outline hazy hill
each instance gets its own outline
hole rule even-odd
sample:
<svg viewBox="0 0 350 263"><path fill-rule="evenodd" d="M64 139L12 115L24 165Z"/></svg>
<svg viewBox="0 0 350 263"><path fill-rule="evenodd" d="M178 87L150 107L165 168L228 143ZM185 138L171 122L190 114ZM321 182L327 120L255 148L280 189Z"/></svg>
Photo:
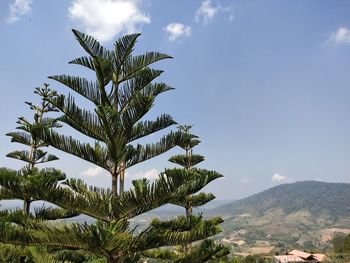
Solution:
<svg viewBox="0 0 350 263"><path fill-rule="evenodd" d="M350 184L340 183L328 183L312 181L305 181L294 183L280 185L243 199L212 209L208 211L208 215L220 215L225 219L224 226L225 231L223 235L226 238L235 236L235 239L241 239L252 243L256 240L267 240L273 242L282 242L295 247L296 243L304 247L306 243L310 247L325 247L329 246L329 242L335 232L350 231L350 211ZM244 230L242 235L236 233L240 230Z"/></svg>
<svg viewBox="0 0 350 263"><path fill-rule="evenodd" d="M301 210L307 210L315 216L326 215L333 217L345 217L350 216L350 184L340 183L329 183L313 181L305 181L288 184L279 185L244 199L238 200L233 202L216 208L211 211L214 213L224 215L232 215L232 216L249 213L260 217L270 210L280 208L287 214L294 213Z"/></svg>

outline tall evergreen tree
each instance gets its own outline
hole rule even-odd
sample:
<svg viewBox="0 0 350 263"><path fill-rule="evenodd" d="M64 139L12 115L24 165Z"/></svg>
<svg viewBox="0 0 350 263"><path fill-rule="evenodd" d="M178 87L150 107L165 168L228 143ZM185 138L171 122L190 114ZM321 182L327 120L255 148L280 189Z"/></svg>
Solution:
<svg viewBox="0 0 350 263"><path fill-rule="evenodd" d="M94 140L94 144L80 142L71 136L60 135L53 131L47 132L43 135L45 141L54 147L94 164L108 171L112 178L111 188L114 195L118 195L117 183L120 179L119 195L124 192L125 176L125 169L159 155L174 147L178 134L171 132L163 136L158 142L142 145L136 142L137 140L162 130L176 123L170 115L164 114L152 121L143 121L142 119L153 106L157 95L173 89L164 83L153 83L152 81L161 75L163 71L152 69L148 66L157 61L170 58L170 56L156 52L148 52L142 55L133 55L134 46L140 34L134 34L125 36L116 41L113 50L108 50L92 37L77 31L72 30L80 45L84 48L88 55L71 61L70 63L76 64L86 67L94 72L96 76L96 81L90 81L85 78L65 75L57 75L49 77L63 84L91 102L93 107L92 111L80 107L76 103L73 95L61 95L55 98L48 98L48 101L58 108L63 114L59 120Z"/></svg>
<svg viewBox="0 0 350 263"><path fill-rule="evenodd" d="M163 71L150 69L149 65L168 56L154 52L134 57L132 53L138 34L124 36L116 42L114 50L107 50L91 37L77 31L73 31L80 44L87 52L89 56L76 59L71 62L82 65L94 71L96 75L96 82L90 82L82 78L63 75L50 77L67 86L92 102L94 108L92 112L77 106L72 96L60 95L54 98L43 99L58 108L64 114L59 120L95 140L95 144L83 143L69 136L61 135L49 127L41 127L37 133L44 142L57 148L108 170L112 177L111 190L86 185L82 180L70 178L63 183L57 182L45 185L39 183L29 185L32 199L48 201L64 209L89 216L96 220L94 224L78 223L55 225L39 220L25 220L26 231L16 225L0 220L0 242L30 245L42 245L70 249L82 249L104 256L108 262L137 262L142 257L155 257L153 250L160 247L191 243L211 236L220 232L221 217L205 220L200 216L180 217L165 221L153 220L148 227L137 232L129 224L130 219L168 203L179 203L186 197L196 193L211 181L221 176L217 172L200 169L168 169L153 182L143 179L133 181L133 186L128 190L124 191L124 173L127 168L161 154L182 141L185 135L181 132L171 132L161 138L159 142L143 145L134 143L139 139L173 125L175 121L168 115L162 115L153 121L142 121L143 116L151 109L157 96L161 93L172 89L163 83L151 83ZM15 193L18 188L17 178L12 170L0 169L0 185L9 192ZM190 262L190 254L182 258L178 258L176 262ZM121 180L119 195L117 189L117 178ZM212 246L208 242L206 247Z"/></svg>

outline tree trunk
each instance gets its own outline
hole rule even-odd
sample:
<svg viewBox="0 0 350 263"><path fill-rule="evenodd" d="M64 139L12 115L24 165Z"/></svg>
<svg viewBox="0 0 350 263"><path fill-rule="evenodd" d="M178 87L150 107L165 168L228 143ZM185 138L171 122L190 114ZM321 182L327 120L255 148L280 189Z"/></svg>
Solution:
<svg viewBox="0 0 350 263"><path fill-rule="evenodd" d="M116 198L118 195L118 173L116 172L111 174L112 176L112 193Z"/></svg>
<svg viewBox="0 0 350 263"><path fill-rule="evenodd" d="M122 162L121 166L120 164L121 169L120 174L120 182L119 186L120 188L119 192L120 196L124 191L125 177L125 162Z"/></svg>
<svg viewBox="0 0 350 263"><path fill-rule="evenodd" d="M25 200L24 198L23 209L24 213L28 215L30 211L30 208L31 200L27 198Z"/></svg>
<svg viewBox="0 0 350 263"><path fill-rule="evenodd" d="M186 215L187 219L191 218L189 217L192 216L193 211L192 210L192 206L188 207L186 207Z"/></svg>

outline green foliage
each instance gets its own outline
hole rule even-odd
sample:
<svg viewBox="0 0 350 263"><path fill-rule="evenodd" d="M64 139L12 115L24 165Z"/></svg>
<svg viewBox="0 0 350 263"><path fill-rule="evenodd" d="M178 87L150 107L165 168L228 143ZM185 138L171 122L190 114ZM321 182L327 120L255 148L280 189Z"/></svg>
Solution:
<svg viewBox="0 0 350 263"><path fill-rule="evenodd" d="M337 254L329 255L329 258L324 261L326 263L345 263L350 262L350 256L349 254L339 253L335 253Z"/></svg>
<svg viewBox="0 0 350 263"><path fill-rule="evenodd" d="M340 233L336 233L332 239L333 249L335 253L343 253L350 254L350 234L348 235L347 235Z"/></svg>
<svg viewBox="0 0 350 263"><path fill-rule="evenodd" d="M180 199L172 204L184 207L186 212L186 217L179 217L174 220L166 222L162 222L155 220L151 223L152 231L161 229L165 230L168 229L174 231L184 230L188 233L184 233L180 236L176 235L172 236L183 245L177 251L177 255L171 255L170 259L178 258L173 262L204 262L226 256L229 252L227 248L221 245L217 245L213 240L205 240L194 247L191 243L199 239L204 239L207 237L215 235L222 231L219 225L223 221L219 216L208 220L203 220L202 215L194 216L191 209L205 204L215 198L214 194L200 193L183 195ZM204 160L204 156L193 154L193 148L200 143L198 137L190 133L191 126L179 126L179 131L184 134L183 139L177 144L186 151L184 155L176 155L170 158L169 161L178 164L184 168L167 169L165 173L167 177L172 179L176 183L180 185L184 182L190 184L194 180L198 181L196 192L200 190L212 181L222 177L218 172L192 167ZM164 254L156 251L152 251L154 258Z"/></svg>
<svg viewBox="0 0 350 263"><path fill-rule="evenodd" d="M189 126L183 126L180 131L167 133L158 142L141 145L135 141L176 124L171 116L164 114L152 121L141 120L153 106L156 96L173 88L163 83L152 83L163 71L148 68L153 62L171 57L160 53L150 52L137 56L131 55L139 34L128 35L117 40L113 50L108 50L102 46L93 38L77 31L73 30L74 35L89 56L76 59L71 62L91 69L96 74L96 80L91 82L79 77L63 75L51 77L87 99L94 105L92 111L79 107L71 94L65 95L50 91L51 96L46 96L44 90L37 91L43 97L42 108L29 104L33 110L37 111L32 125L24 119L20 119L20 128L29 134L11 134L14 142L21 142L30 147L30 152L16 151L8 156L28 162L25 176L15 171L0 168L0 195L5 198L23 198L29 203L36 200L43 200L58 206L58 208L39 207L31 214L27 205L25 213L5 211L0 214L0 241L13 244L49 248L54 256L46 261L103 262L102 258L107 262L137 262L142 258L171 256L175 253L165 253L156 249L163 247L182 245L205 239L220 232L222 219L218 217L206 220L201 215L195 216L191 213L167 221L153 220L151 224L143 230L137 231L129 225L130 219L168 203L186 205L188 211L213 199L213 194L197 193L210 182L223 176L216 172L191 167L205 158L199 155L192 155L192 148L200 141L188 132ZM111 188L106 189L87 185L80 179L66 179L60 171L53 169L39 169L34 165L58 159L52 155L49 155L40 148L49 145L104 168L111 174L112 180ZM168 169L152 182L145 179L135 180L129 190L124 189L125 169L163 153L177 145L185 149L187 153L186 158L176 157L172 161L185 165L185 169ZM209 240L205 240L184 253L177 254L173 262L203 262L221 257L229 253L226 248ZM56 121L66 124L92 139L93 143L81 142L73 137L60 134L52 129L59 126ZM69 223L59 224L48 221L60 218L68 218L79 214L84 214L97 220L93 223ZM58 109L63 115L57 119L42 118L44 113ZM117 178L120 178L120 190L117 190Z"/></svg>
<svg viewBox="0 0 350 263"><path fill-rule="evenodd" d="M34 263L32 254L28 248L23 248L23 247L5 244L0 244L0 262L7 263L16 263L18 262L18 258L23 258L23 262L28 263Z"/></svg>
<svg viewBox="0 0 350 263"><path fill-rule="evenodd" d="M70 94L66 95L62 94L53 98L45 98L48 102L55 106L63 115L59 118L60 122L64 123L81 133L93 139L95 143L84 143L72 137L60 134L48 129L42 129L40 136L51 146L101 167L109 172L112 178L112 191L114 195L120 195L124 192L125 176L125 170L130 167L159 155L174 147L177 141L181 138L181 134L171 132L161 137L158 142L146 144L133 143L137 140L163 130L176 123L170 115L163 114L152 121L143 121L143 117L151 110L158 95L173 89L164 83L154 83L153 81L162 74L161 70L151 69L150 65L160 60L171 58L170 56L156 52L147 52L141 55L133 55L133 49L140 34L133 34L122 37L115 42L115 48L111 50L106 49L95 39L76 30L73 30L75 37L89 56L74 59L71 62L88 68L94 72L96 77L96 81L89 81L85 78L66 75L55 75L50 78L61 83L76 93L90 101L94 105L92 110L85 109L76 104L74 96ZM118 193L117 184L120 179L120 188Z"/></svg>
<svg viewBox="0 0 350 263"><path fill-rule="evenodd" d="M68 261L74 263L88 263L86 262L93 263L91 262L98 263L104 263L106 262L104 258L95 256L95 255L83 250L57 250L59 251L54 251L50 253L53 255L53 259L58 261L60 262L64 262Z"/></svg>

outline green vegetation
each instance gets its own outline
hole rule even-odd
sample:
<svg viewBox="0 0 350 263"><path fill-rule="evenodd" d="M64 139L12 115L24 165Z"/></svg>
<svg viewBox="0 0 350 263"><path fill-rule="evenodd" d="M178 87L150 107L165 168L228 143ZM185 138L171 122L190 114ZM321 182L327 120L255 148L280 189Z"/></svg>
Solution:
<svg viewBox="0 0 350 263"><path fill-rule="evenodd" d="M268 211L280 209L286 214L290 214L305 210L309 211L312 215L319 216L326 216L330 218L335 219L342 217L348 217L350 213L350 206L344 206L350 199L350 184L340 183L328 183L312 181L305 181L288 184L282 184L246 198L223 206L219 208L215 209L214 213L223 214L228 211L232 216L246 213L250 213L251 215L262 216Z"/></svg>
<svg viewBox="0 0 350 263"><path fill-rule="evenodd" d="M182 169L168 169L164 172L169 176L174 176L174 180L176 176L182 176L181 180L185 180L187 182L191 182L194 178L194 176L203 181L203 186L223 176L213 172L208 178L206 170L195 168L195 166L204 160L204 156L197 154L193 154L193 148L200 143L198 137L190 133L191 126L179 126L178 128L183 134L184 138L179 145L185 152L185 154L172 156L169 161L183 167ZM220 258L229 254L229 250L222 245L218 245L212 240L206 240L198 245L193 245L186 241L177 249L175 254L168 254L160 253L165 251L153 250L152 253L154 258L171 259L177 258L175 262L206 262L207 260ZM193 215L193 208L201 206L207 203L215 198L214 194L202 193L185 195L178 199L174 204L184 208L186 217L181 218L184 222L188 222L189 226L195 222L202 219L201 215L197 216ZM215 225L222 222L221 218L216 217L208 221ZM208 225L203 227L212 227Z"/></svg>
<svg viewBox="0 0 350 263"><path fill-rule="evenodd" d="M48 249L47 262L65 261L80 262L137 262L141 259L163 257L171 257L171 262L205 262L227 254L227 249L206 238L221 232L220 224L223 220L219 217L204 220L201 215L196 216L191 213L192 207L197 206L213 199L211 194L196 194L212 180L222 177L218 172L186 166L182 169L168 169L152 182L145 179L133 180L131 189L125 190L125 171L130 167L159 155L178 145L191 151L195 137L185 130L167 133L157 143L140 144L138 140L165 129L176 123L169 115L164 114L152 121L143 121L144 117L154 105L157 96L172 89L164 83L152 83L163 72L149 67L152 63L171 57L157 52L149 52L142 55L132 55L139 34L127 35L116 41L114 49L109 50L102 46L92 37L73 30L75 37L88 55L70 62L83 66L93 71L96 77L96 81L89 81L84 78L62 75L50 77L91 102L92 110L82 108L75 101L73 95L59 94L47 88L36 90L42 98L42 108L29 104L32 109L36 111L33 125L21 118L19 129L26 131L31 135L10 133L14 141L23 143L31 147L28 152L15 152L8 156L26 161L29 165L23 170L30 172L22 176L21 172L4 168L0 168L0 199L19 198L24 200L24 212L3 211L0 218L0 242ZM49 145L107 170L111 177L111 188L105 189L86 185L83 181L75 178L66 179L62 173L54 169L37 169L36 164L58 159L54 155L49 155L39 148ZM187 216L181 216L165 221L155 219L144 229L137 231L129 225L130 219L168 203L185 205L187 209ZM52 223L47 220L71 217L82 213L94 219L94 223ZM90 138L87 143L72 137L59 133L54 129L63 124ZM59 208L41 208L32 215L30 211L30 204L37 200L42 200L57 206ZM181 159L179 155L171 160L177 163L186 160L193 165L204 158L189 155ZM42 117L49 111L59 111L62 115L56 119ZM185 246L185 253L172 253L177 245ZM189 248L187 244L205 239ZM173 247L167 252L158 247Z"/></svg>
<svg viewBox="0 0 350 263"><path fill-rule="evenodd" d="M350 200L350 184L332 183L327 183L310 181L280 185L251 196L247 198L219 207L209 211L208 215L220 215L225 217L225 223L222 225L225 231L223 237L227 238L241 230L245 231L245 235L239 235L241 239L251 245L257 240L264 240L277 247L282 248L291 249L295 248L319 251L326 251L331 248L330 240L335 230L339 229L350 230L349 216L350 212L345 200ZM321 239L326 237L326 241Z"/></svg>
<svg viewBox="0 0 350 263"><path fill-rule="evenodd" d="M333 248L335 253L345 253L350 254L350 233L349 235L345 235L341 233L336 233L332 240Z"/></svg>

